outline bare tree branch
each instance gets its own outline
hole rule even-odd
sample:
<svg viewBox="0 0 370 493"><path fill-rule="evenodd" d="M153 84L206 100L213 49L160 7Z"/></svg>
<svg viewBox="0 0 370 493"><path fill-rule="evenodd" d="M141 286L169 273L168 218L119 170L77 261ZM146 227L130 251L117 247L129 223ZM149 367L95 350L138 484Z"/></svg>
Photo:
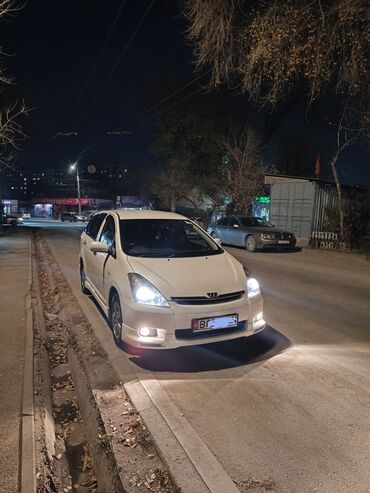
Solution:
<svg viewBox="0 0 370 493"><path fill-rule="evenodd" d="M255 197L263 188L265 168L262 163L260 152L261 147L252 128L247 127L241 131L235 129L231 129L230 133L220 141L220 146L225 154L223 166L219 169L219 182L218 187L220 194L231 199L234 214L236 213L248 214Z"/></svg>

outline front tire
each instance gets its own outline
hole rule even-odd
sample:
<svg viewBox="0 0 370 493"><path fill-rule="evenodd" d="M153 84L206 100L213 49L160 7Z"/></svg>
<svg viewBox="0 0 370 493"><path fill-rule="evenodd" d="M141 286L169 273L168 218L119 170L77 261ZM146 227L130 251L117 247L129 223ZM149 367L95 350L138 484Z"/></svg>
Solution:
<svg viewBox="0 0 370 493"><path fill-rule="evenodd" d="M257 249L256 241L253 235L248 235L246 238L245 243L245 247L247 251L251 252L255 252Z"/></svg>
<svg viewBox="0 0 370 493"><path fill-rule="evenodd" d="M86 275L85 271L84 266L85 265L81 264L80 269L80 280L81 290L83 294L89 294L89 292L87 288L86 287Z"/></svg>
<svg viewBox="0 0 370 493"><path fill-rule="evenodd" d="M111 300L110 307L110 323L114 340L117 346L121 346L122 342L122 311L120 302L118 294L114 293Z"/></svg>

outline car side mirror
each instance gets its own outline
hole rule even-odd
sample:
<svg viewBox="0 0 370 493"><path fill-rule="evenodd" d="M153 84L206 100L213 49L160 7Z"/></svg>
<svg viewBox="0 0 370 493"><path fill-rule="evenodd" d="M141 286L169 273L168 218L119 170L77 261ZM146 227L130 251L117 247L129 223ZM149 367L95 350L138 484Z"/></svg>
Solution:
<svg viewBox="0 0 370 493"><path fill-rule="evenodd" d="M90 249L94 254L99 253L109 253L109 248L107 244L102 242L97 241L93 241L90 246Z"/></svg>

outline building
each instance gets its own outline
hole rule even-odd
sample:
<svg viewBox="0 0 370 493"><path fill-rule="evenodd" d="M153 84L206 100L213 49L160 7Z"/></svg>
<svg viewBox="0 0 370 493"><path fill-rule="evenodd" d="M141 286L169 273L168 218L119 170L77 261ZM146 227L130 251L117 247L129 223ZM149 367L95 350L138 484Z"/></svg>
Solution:
<svg viewBox="0 0 370 493"><path fill-rule="evenodd" d="M55 198L45 197L43 198L39 198L33 199L32 214L34 217L59 219L61 214L65 212L71 212L78 213L78 199L74 197ZM83 197L85 198L81 198L81 204L82 214L88 215L98 210L107 209L111 209L113 205L112 201L108 199L90 198Z"/></svg>

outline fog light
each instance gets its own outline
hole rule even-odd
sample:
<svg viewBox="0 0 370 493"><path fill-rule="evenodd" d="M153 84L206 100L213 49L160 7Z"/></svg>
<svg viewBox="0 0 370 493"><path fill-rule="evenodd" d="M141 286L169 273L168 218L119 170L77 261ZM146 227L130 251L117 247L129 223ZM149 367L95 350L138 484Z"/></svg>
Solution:
<svg viewBox="0 0 370 493"><path fill-rule="evenodd" d="M142 327L138 329L138 334L142 337L156 337L157 335L157 329L154 328Z"/></svg>
<svg viewBox="0 0 370 493"><path fill-rule="evenodd" d="M263 319L263 312L258 313L253 319L253 322L257 322Z"/></svg>

